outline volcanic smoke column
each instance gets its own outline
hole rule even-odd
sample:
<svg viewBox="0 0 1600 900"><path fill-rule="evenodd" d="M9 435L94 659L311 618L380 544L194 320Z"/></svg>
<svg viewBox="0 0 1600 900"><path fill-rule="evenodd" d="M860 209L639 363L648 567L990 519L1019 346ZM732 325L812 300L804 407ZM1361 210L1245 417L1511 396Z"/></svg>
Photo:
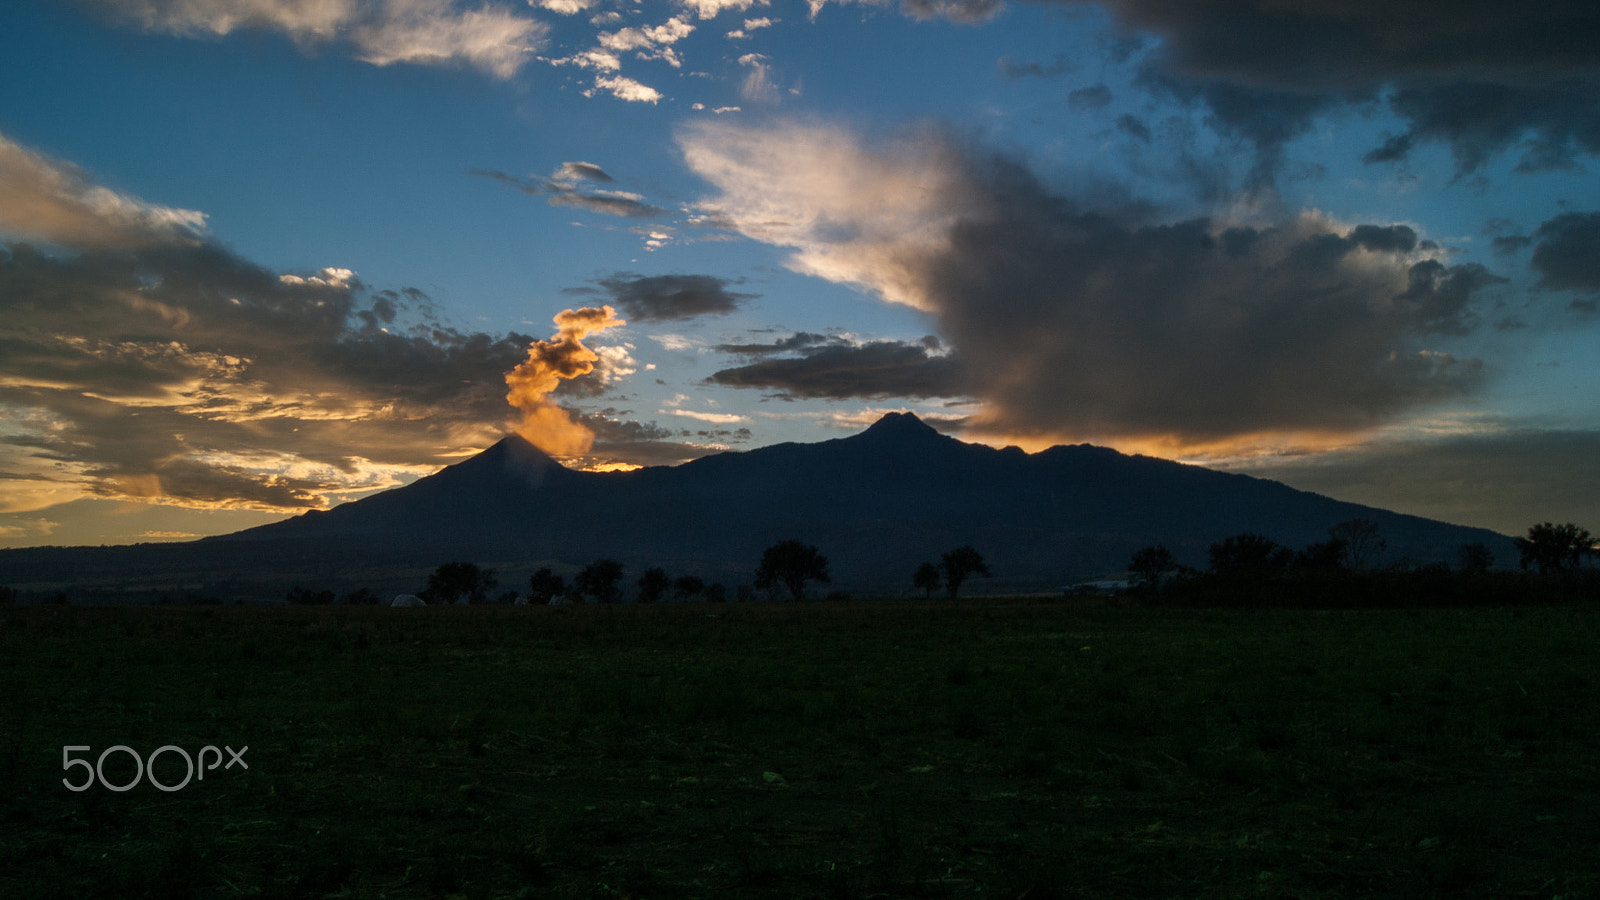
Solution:
<svg viewBox="0 0 1600 900"><path fill-rule="evenodd" d="M523 417L516 432L551 456L581 456L589 450L594 439L593 431L572 420L568 413L548 397L562 382L590 373L599 359L597 354L582 344L582 339L611 327L626 325L610 305L565 310L552 317L559 330L549 341L535 341L530 345L528 359L506 375L509 403L522 411Z"/></svg>

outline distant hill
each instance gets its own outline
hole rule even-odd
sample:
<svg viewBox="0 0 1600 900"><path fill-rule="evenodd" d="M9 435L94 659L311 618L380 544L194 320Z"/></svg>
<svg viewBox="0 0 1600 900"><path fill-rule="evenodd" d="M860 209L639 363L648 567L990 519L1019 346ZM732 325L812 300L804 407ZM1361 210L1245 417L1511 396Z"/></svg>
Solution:
<svg viewBox="0 0 1600 900"><path fill-rule="evenodd" d="M517 435L415 483L325 511L186 544L0 551L0 583L56 580L69 568L88 578L179 570L190 583L246 583L274 568L321 575L333 585L388 566L430 567L454 559L506 566L579 565L607 556L626 564L628 582L649 565L735 585L748 582L764 548L791 537L815 545L830 559L835 585L860 591L908 589L915 566L968 543L987 558L995 578L974 582L971 589L1045 589L1123 569L1134 549L1164 542L1183 563L1204 568L1209 543L1250 530L1296 549L1327 537L1329 526L1354 518L1370 518L1388 543L1387 558L1452 562L1462 543L1483 542L1503 564L1516 558L1511 539L1495 533L1338 501L1269 481L1084 445L1058 446L1034 454L965 443L937 432L911 414L891 413L859 435L812 444L787 444L710 456L677 466L598 474L568 470Z"/></svg>

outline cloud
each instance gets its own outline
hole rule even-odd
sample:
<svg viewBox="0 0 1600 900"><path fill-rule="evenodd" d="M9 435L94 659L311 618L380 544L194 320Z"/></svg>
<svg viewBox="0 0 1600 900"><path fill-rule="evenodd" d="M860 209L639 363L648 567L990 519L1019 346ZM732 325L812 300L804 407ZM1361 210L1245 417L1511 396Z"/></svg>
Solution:
<svg viewBox="0 0 1600 900"><path fill-rule="evenodd" d="M939 18L962 24L978 24L993 18L1003 7L1003 0L901 0L900 7L904 14L920 20Z"/></svg>
<svg viewBox="0 0 1600 900"><path fill-rule="evenodd" d="M408 473L419 474L492 437L505 415L496 384L521 353L520 339L467 333L424 321L408 329L375 324L398 319L412 304L405 294L369 290L352 279L297 276L287 280L209 244L140 250L86 250L66 258L13 242L0 260L0 401L16 421L0 442L0 456L53 459L53 479L77 492L181 504L281 509L323 506L349 491L391 486Z"/></svg>
<svg viewBox="0 0 1600 900"><path fill-rule="evenodd" d="M1366 157L1370 163L1403 159L1420 140L1442 140L1452 147L1460 173L1476 171L1493 155L1527 142L1522 169L1569 167L1578 153L1600 153L1600 84L1592 50L1600 36L1600 20L1582 3L1474 4L1469 13L1453 2L1392 3L1385 0L1312 0L1290 4L1240 3L1172 3L1165 0L1093 0L1110 12L1124 33L1156 34L1161 40L1144 62L1144 82L1207 104L1222 130L1257 143L1265 170L1275 166L1283 144L1306 132L1315 116L1340 103L1382 99L1411 126ZM1036 0L1049 3L1087 5L1088 0Z"/></svg>
<svg viewBox="0 0 1600 900"><path fill-rule="evenodd" d="M1085 111L1105 109L1112 102L1113 96L1111 91L1105 83L1098 83L1091 86L1069 92L1067 97L1069 106L1076 110Z"/></svg>
<svg viewBox="0 0 1600 900"><path fill-rule="evenodd" d="M772 79L772 70L764 54L750 53L740 57L738 61L740 65L751 69L741 84L741 96L747 101L755 103L776 104L780 98L779 89Z"/></svg>
<svg viewBox="0 0 1600 900"><path fill-rule="evenodd" d="M871 6L896 6L902 15L919 20L942 18L960 24L981 24L999 13L1004 7L1002 0L830 0L840 6L853 2ZM808 0L812 18L816 17L829 0Z"/></svg>
<svg viewBox="0 0 1600 900"><path fill-rule="evenodd" d="M672 409L670 410L657 410L658 414L669 414L714 424L731 424L749 421L749 417L737 414L704 412L681 409Z"/></svg>
<svg viewBox="0 0 1600 900"><path fill-rule="evenodd" d="M1600 290L1600 212L1566 212L1542 223L1533 236L1538 242L1531 259L1531 265L1541 276L1540 285L1547 288L1591 291Z"/></svg>
<svg viewBox="0 0 1600 900"><path fill-rule="evenodd" d="M588 180L606 183L612 183L616 180L603 170L600 166L590 163L578 161L564 162L552 177L552 181L567 184L579 180Z"/></svg>
<svg viewBox="0 0 1600 900"><path fill-rule="evenodd" d="M620 418L628 412L606 408L594 414L578 414L575 421L595 434L594 444L583 460L592 466L623 462L635 465L675 465L706 455L714 450L705 446L672 440L676 433L653 423L646 423Z"/></svg>
<svg viewBox="0 0 1600 900"><path fill-rule="evenodd" d="M537 4L540 8L562 15L574 15L592 8L598 5L599 0L540 0Z"/></svg>
<svg viewBox="0 0 1600 900"><path fill-rule="evenodd" d="M427 297L419 292L374 290L348 268L328 267L316 272L275 273L210 242L199 230L202 214L169 209L96 186L81 171L0 138L5 163L0 178L5 233L50 241L49 247L9 238L0 247L0 471L7 496L39 509L91 494L190 505L285 509L324 505L351 492L391 486L491 440L505 418L500 376L521 357L526 338L461 332L430 319Z"/></svg>
<svg viewBox="0 0 1600 900"><path fill-rule="evenodd" d="M583 92L585 96L591 97L596 93L602 91L608 92L617 98L629 102L644 102L655 105L663 96L660 92L631 78L624 76L610 76L600 75L595 78L594 88Z"/></svg>
<svg viewBox="0 0 1600 900"><path fill-rule="evenodd" d="M527 358L504 376L508 391L506 401L521 412L522 418L516 432L552 456L577 457L588 452L594 440L594 433L574 420L568 412L549 398L562 384L592 373L605 357L583 343L583 339L608 329L626 324L610 306L566 309L552 317L559 330L548 340L534 340L528 345Z"/></svg>
<svg viewBox="0 0 1600 900"><path fill-rule="evenodd" d="M586 69L591 69L603 72L614 72L621 69L621 59L614 53L597 47L582 51L571 56L548 60L552 65L561 66L571 65Z"/></svg>
<svg viewBox="0 0 1600 900"><path fill-rule="evenodd" d="M768 6L768 0L680 0L681 5L686 9L696 13L701 20L714 18L725 11L745 12L755 5Z"/></svg>
<svg viewBox="0 0 1600 900"><path fill-rule="evenodd" d="M730 39L738 40L748 38L751 32L762 29L771 27L775 24L775 20L765 17L745 19L743 28L729 31L726 36Z"/></svg>
<svg viewBox="0 0 1600 900"><path fill-rule="evenodd" d="M583 209L592 212L629 218L652 218L666 214L666 209L647 203L642 195L626 191L585 188L583 182L614 183L615 179L598 166L583 162L565 162L549 177L530 176L523 179L497 170L473 170L470 174L500 182L531 196L546 196L550 205Z"/></svg>
<svg viewBox="0 0 1600 900"><path fill-rule="evenodd" d="M895 6L902 15L919 20L941 18L960 24L981 24L998 14L1004 7L1002 0L831 0L841 6L853 2L869 6ZM830 0L813 0L808 0L810 15L814 20Z"/></svg>
<svg viewBox="0 0 1600 900"><path fill-rule="evenodd" d="M614 32L603 32L598 35L599 44L606 50L618 53L636 49L638 58L643 60L660 59L675 68L681 68L681 61L671 46L694 31L696 27L680 17L675 17L658 26L626 27Z"/></svg>
<svg viewBox="0 0 1600 900"><path fill-rule="evenodd" d="M840 337L830 338L802 332L769 345L722 345L716 349L762 358L742 366L720 370L707 380L728 387L774 389L788 395L809 398L953 397L965 393L963 366L959 360L941 353L941 343L932 335L915 342L881 341L858 343Z"/></svg>
<svg viewBox="0 0 1600 900"><path fill-rule="evenodd" d="M1473 327L1472 302L1499 278L1478 267L1449 265L1402 224L1344 225L1312 211L1251 224L1205 218L1163 222L1060 197L1019 164L930 130L871 146L838 128L790 123L762 127L702 122L679 133L685 159L719 191L703 208L747 237L793 250L788 267L934 314L961 367L960 387L985 401L977 424L1021 434L1169 438L1181 444L1244 438L1263 433L1342 432L1366 429L1428 402L1463 396L1476 385L1482 365L1429 346L1429 336ZM857 391L855 383L807 379L854 354L828 347L779 366L749 366L716 375L718 382L787 383L818 396ZM926 396L948 394L949 381L884 382L883 393L918 388ZM871 350L936 369L948 364L908 358L904 347Z"/></svg>
<svg viewBox="0 0 1600 900"><path fill-rule="evenodd" d="M38 240L69 246L133 247L197 242L204 234L206 215L196 211L176 209L143 201L96 184L76 166L48 158L0 135L0 236Z"/></svg>
<svg viewBox="0 0 1600 900"><path fill-rule="evenodd" d="M1140 119L1130 114L1122 114L1117 117L1115 124L1117 130L1142 143L1150 143L1152 139L1152 134L1148 126Z"/></svg>
<svg viewBox="0 0 1600 900"><path fill-rule="evenodd" d="M115 18L133 22L147 31L191 37L222 37L238 30L268 30L282 32L304 48L334 41L348 43L355 58L379 66L400 63L429 65L466 64L502 79L511 77L545 40L549 26L514 12L514 8L487 3L468 9L452 0L390 0L382 3L348 0L200 0L90 0L96 6Z"/></svg>
<svg viewBox="0 0 1600 900"><path fill-rule="evenodd" d="M706 275L676 275L640 276L626 272L596 282L619 308L634 321L662 321L683 320L705 315L723 315L735 311L741 302L757 295L728 291L726 280Z"/></svg>
<svg viewBox="0 0 1600 900"><path fill-rule="evenodd" d="M1054 60L1048 64L1036 62L1019 62L1009 55L1000 57L996 64L1002 75L1006 80L1018 80L1031 77L1044 78L1052 78L1073 71L1077 66L1064 54L1058 54Z"/></svg>

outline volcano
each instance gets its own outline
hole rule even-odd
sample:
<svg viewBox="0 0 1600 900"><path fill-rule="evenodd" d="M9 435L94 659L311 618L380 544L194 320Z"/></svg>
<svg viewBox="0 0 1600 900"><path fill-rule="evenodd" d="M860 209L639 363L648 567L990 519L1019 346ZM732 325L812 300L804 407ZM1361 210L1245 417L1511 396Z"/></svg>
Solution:
<svg viewBox="0 0 1600 900"><path fill-rule="evenodd" d="M858 435L811 444L790 443L708 456L682 465L603 473L570 471L519 436L508 436L483 452L413 483L354 502L243 531L187 543L120 548L54 548L54 572L183 570L202 580L243 580L271 568L315 572L336 586L354 569L431 566L458 559L523 572L535 566L580 566L599 558L617 558L633 574L652 566L734 585L748 583L765 547L789 538L815 545L830 561L834 585L860 591L903 592L917 566L965 544L980 550L995 576L984 584L995 590L1043 589L1124 569L1133 551L1159 541L1183 563L1203 569L1209 544L1240 532L1257 532L1294 549L1325 538L1331 525L1360 517L1374 522L1388 545L1388 558L1453 561L1461 544L1484 543L1501 561L1515 557L1511 540L1499 534L1339 501L1271 481L1086 445L1056 446L1034 454L962 442L940 433L910 413L890 413ZM0 566L15 573L29 568L43 550L0 552Z"/></svg>

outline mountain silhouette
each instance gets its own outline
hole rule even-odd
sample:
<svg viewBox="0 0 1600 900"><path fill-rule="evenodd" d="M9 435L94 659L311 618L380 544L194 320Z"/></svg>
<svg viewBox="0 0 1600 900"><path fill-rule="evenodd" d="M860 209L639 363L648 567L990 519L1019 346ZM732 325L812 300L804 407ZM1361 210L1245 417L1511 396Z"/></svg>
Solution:
<svg viewBox="0 0 1600 900"><path fill-rule="evenodd" d="M1035 453L970 444L942 434L909 413L890 413L860 434L813 444L787 443L708 456L681 465L602 473L568 470L519 436L508 436L484 452L403 487L289 520L184 544L122 548L124 565L222 566L237 574L270 565L316 570L335 580L350 566L433 565L456 559L510 567L586 563L604 556L621 560L633 574L653 565L734 585L748 582L764 548L788 538L815 545L830 561L834 584L863 591L905 589L916 566L960 545L973 545L988 559L995 589L1045 589L1123 569L1134 550L1161 541L1183 562L1203 569L1209 544L1240 532L1257 532L1294 549L1326 538L1331 525L1359 517L1372 520L1388 543L1388 558L1453 561L1462 543L1484 542L1503 563L1515 557L1510 539L1503 535L1339 501L1274 482L1086 445L1057 446ZM0 562L13 569L29 551L9 551ZM137 548L162 561L147 565Z"/></svg>

